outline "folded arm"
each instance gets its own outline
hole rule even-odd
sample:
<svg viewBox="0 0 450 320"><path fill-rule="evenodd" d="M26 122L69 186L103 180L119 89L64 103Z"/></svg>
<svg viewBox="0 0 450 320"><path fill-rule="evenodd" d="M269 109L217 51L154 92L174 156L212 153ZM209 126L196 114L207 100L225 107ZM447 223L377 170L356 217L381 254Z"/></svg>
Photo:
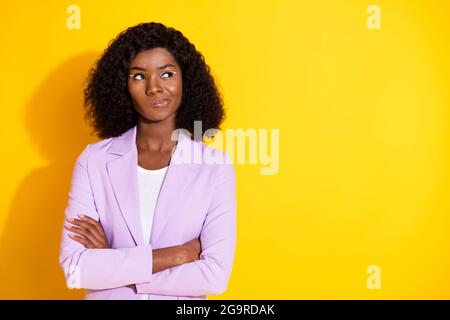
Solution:
<svg viewBox="0 0 450 320"><path fill-rule="evenodd" d="M98 215L93 198L87 167L87 159L89 155L89 144L78 158L75 164L72 176L68 204L65 210L66 219L64 223L59 260L67 280L67 286L71 288L98 289L108 289L152 281L152 274L185 263L195 260L199 252L195 241L190 242L189 245L184 245L155 249L150 245L139 246L128 248L110 249L106 239L100 239L105 236L103 232L91 233L87 225L83 225L83 221L77 219L79 214L83 214L95 221L99 221ZM87 242L90 235L101 240ZM100 224L97 228L102 228Z"/></svg>
<svg viewBox="0 0 450 320"><path fill-rule="evenodd" d="M106 289L127 286L135 284L138 293L152 293L157 294L199 296L209 294L218 294L224 292L228 283L234 258L236 234L235 174L232 164L220 165L216 175L213 197L200 235L201 249L200 260L194 257L192 249L187 251L185 245L153 250L151 245L138 246L129 248L111 249L88 249L82 244L69 237L69 230L63 228L59 260L67 280L67 284L69 288ZM72 177L68 204L65 211L66 218L75 218L81 213L98 221L99 217L96 209L90 183L87 166L87 159L89 155L89 144L78 158L75 164Z"/></svg>

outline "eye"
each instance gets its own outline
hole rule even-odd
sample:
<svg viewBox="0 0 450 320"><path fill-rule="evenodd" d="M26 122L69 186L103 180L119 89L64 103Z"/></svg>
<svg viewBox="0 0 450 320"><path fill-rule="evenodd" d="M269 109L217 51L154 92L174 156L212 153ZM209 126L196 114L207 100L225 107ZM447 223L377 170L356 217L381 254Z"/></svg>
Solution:
<svg viewBox="0 0 450 320"><path fill-rule="evenodd" d="M164 72L161 76L161 78L166 79L171 78L175 73L176 72L168 71L166 72Z"/></svg>
<svg viewBox="0 0 450 320"><path fill-rule="evenodd" d="M137 74L132 74L128 76L136 80L142 80L144 79L144 75L139 73Z"/></svg>

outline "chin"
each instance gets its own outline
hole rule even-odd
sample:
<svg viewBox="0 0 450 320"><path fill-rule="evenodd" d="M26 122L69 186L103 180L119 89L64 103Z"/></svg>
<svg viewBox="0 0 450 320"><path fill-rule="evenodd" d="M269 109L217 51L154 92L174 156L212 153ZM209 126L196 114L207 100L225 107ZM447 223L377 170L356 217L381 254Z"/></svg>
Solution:
<svg viewBox="0 0 450 320"><path fill-rule="evenodd" d="M142 118L150 122L160 122L169 119L173 114L174 113L160 112L158 113L154 113L148 114L150 113L143 114Z"/></svg>

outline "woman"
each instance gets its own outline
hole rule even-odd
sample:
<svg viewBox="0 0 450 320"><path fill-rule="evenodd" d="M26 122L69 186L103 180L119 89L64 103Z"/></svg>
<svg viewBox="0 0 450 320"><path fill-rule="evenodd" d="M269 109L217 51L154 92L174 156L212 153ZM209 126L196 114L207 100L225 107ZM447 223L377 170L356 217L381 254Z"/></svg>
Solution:
<svg viewBox="0 0 450 320"><path fill-rule="evenodd" d="M202 144L193 121L201 121L201 136L218 129L224 118L223 102L201 53L178 31L158 23L144 23L127 29L111 42L90 73L85 93L86 114L101 141L88 145L78 158L74 167L61 243L60 261L69 287L87 289L86 299L207 299L207 294L220 294L226 290L234 259L236 230L235 172L227 154Z"/></svg>

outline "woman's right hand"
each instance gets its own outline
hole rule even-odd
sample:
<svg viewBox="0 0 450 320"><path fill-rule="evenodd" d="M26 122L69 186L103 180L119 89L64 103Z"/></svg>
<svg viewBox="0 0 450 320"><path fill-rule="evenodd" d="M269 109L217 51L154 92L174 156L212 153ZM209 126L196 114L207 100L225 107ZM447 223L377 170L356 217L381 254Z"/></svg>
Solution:
<svg viewBox="0 0 450 320"><path fill-rule="evenodd" d="M182 247L185 249L187 262L192 262L200 259L200 254L202 250L200 241L197 237L183 244Z"/></svg>

